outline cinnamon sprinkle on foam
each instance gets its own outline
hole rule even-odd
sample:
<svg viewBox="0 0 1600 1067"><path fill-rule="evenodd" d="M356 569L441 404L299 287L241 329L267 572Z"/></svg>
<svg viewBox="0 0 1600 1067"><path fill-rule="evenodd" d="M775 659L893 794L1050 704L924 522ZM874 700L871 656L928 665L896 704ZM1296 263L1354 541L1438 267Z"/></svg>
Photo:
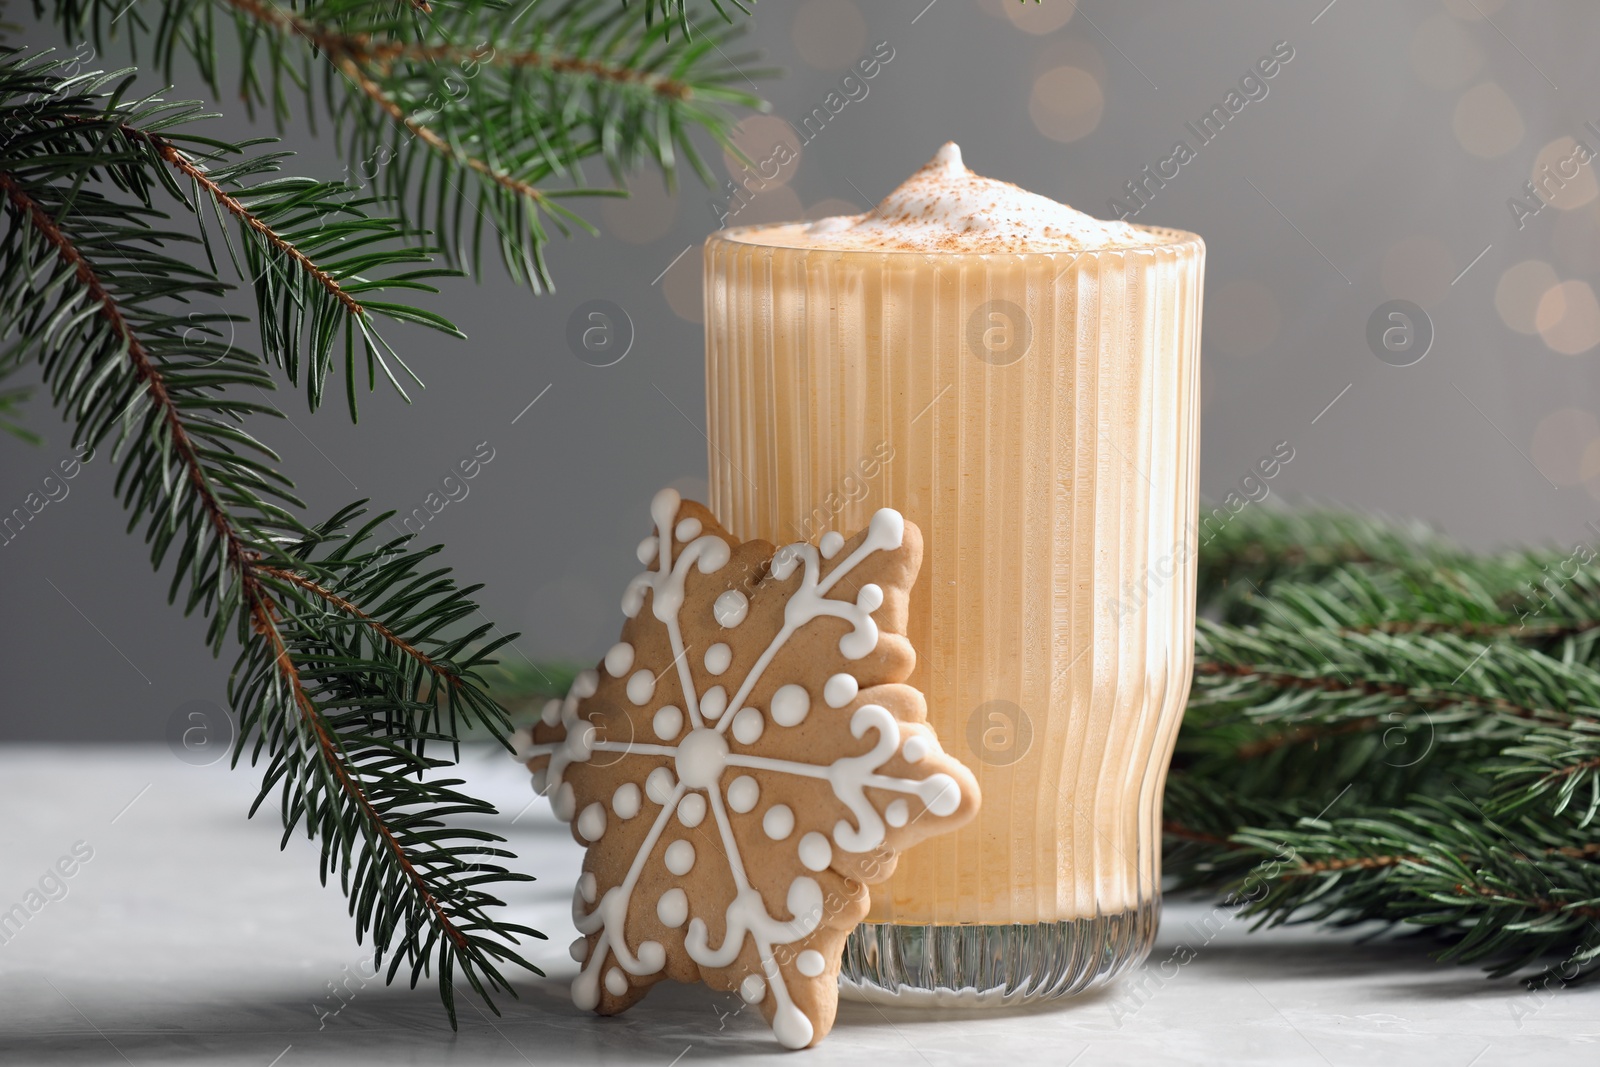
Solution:
<svg viewBox="0 0 1600 1067"><path fill-rule="evenodd" d="M835 216L808 223L782 224L739 234L736 240L780 246L848 250L968 253L1070 252L1101 249L1143 247L1166 243L1167 237L1121 221L1103 221L1009 183L983 177L965 168L959 146L949 141L923 166L867 213L851 216Z"/></svg>

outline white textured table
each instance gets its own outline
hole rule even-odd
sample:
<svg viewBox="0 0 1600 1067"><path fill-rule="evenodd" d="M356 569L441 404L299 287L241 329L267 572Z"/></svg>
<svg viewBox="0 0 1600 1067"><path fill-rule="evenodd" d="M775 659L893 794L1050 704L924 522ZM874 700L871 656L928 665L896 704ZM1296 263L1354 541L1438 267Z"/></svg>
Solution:
<svg viewBox="0 0 1600 1067"><path fill-rule="evenodd" d="M64 855L73 874L20 930L0 928L0 1064L218 1064L289 1067L305 1064L669 1064L775 1062L781 1056L760 1018L730 995L666 983L623 1017L599 1020L569 1005L570 888L581 854L541 801L533 805L523 771L488 748L469 753L466 774L506 812L496 822L540 881L519 888L512 916L549 934L530 955L551 977L526 979L494 1020L463 995L460 1033L449 1030L432 987L414 991L361 982L369 957L356 945L341 895L316 883L314 847L301 839L279 854L275 811L244 821L254 773L186 766L161 747L0 748L0 913L12 908ZM1184 903L1167 908L1156 953L1145 973L1108 991L1041 1009L939 1014L846 1003L824 1045L791 1061L887 1065L990 1063L1113 1064L1404 1064L1408 1065L1600 1064L1600 985L1543 995L1429 961L1416 947L1293 930L1250 934L1224 911ZM1159 967L1181 942L1196 950L1191 963Z"/></svg>

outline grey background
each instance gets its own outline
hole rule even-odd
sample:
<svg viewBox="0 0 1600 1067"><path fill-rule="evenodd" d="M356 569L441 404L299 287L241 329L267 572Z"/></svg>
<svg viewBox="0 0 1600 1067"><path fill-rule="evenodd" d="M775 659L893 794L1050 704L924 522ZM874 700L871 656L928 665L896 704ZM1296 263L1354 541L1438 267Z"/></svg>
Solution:
<svg viewBox="0 0 1600 1067"><path fill-rule="evenodd" d="M1586 0L1513 4L1500 0L1282 0L1194 2L1086 0L1065 25L1038 34L1058 0L1016 25L1002 0L764 2L747 39L787 74L759 85L777 116L797 121L836 89L848 63L886 41L895 57L803 150L800 162L738 216L739 223L866 206L953 138L973 168L1105 216L1124 183L1158 160L1280 40L1295 56L1137 218L1201 232L1208 244L1202 488L1218 500L1283 440L1295 456L1270 485L1273 500L1316 499L1429 520L1473 545L1593 539L1584 524L1600 517L1597 347L1570 356L1504 322L1494 298L1507 269L1537 259L1568 287L1567 319L1549 303L1553 343L1568 349L1600 336L1599 314L1580 302L1600 262L1600 216L1592 192L1592 167L1520 230L1506 202L1532 177L1542 148L1564 134L1600 144L1581 124L1600 119L1600 8ZM358 496L409 512L484 441L494 454L462 498L424 527L467 581L485 581L484 608L527 657L595 657L609 645L651 492L665 483L703 494L706 460L697 244L716 225L709 191L688 179L675 197L642 175L634 203L582 206L603 232L555 242L549 252L559 289L537 298L490 266L479 281L454 283L436 303L471 335L465 344L409 332L396 340L428 385L409 407L386 391L367 396L356 428L336 405L310 416L300 395L279 394L289 421L262 428L319 516ZM202 623L165 604L166 576L155 575L111 494L112 464L100 456L0 554L0 739L160 739L173 710L190 700L221 701L228 665L203 654ZM28 423L47 438L39 448L0 436L0 511L18 505L68 453L68 431L37 399ZM1401 369L1377 360L1365 341L1369 315L1390 298L1412 299L1430 313L1436 335L1426 359ZM637 336L626 358L606 368L580 362L565 343L568 317L590 299L610 299L630 316ZM339 174L336 148L291 129L302 172ZM759 158L772 147L771 126L751 125L746 146ZM26 27L25 42L62 44L51 27ZM174 95L202 95L192 79Z"/></svg>

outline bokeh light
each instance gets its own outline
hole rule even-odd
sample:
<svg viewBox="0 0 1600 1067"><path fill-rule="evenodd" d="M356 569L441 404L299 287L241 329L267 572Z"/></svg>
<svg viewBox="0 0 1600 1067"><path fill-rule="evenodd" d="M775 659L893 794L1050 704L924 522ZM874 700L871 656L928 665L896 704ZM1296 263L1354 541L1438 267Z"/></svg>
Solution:
<svg viewBox="0 0 1600 1067"><path fill-rule="evenodd" d="M1434 89L1454 89L1465 85L1483 66L1485 54L1472 33L1457 20L1441 14L1425 19L1414 32L1408 51L1413 71L1420 82Z"/></svg>
<svg viewBox="0 0 1600 1067"><path fill-rule="evenodd" d="M630 195L626 198L608 198L603 201L600 211L603 231L628 243L645 244L659 239L671 229L677 213L678 195L668 193L658 172L648 171L632 175L627 184Z"/></svg>
<svg viewBox="0 0 1600 1067"><path fill-rule="evenodd" d="M794 128L785 120L773 115L754 115L741 120L731 133L730 140L754 162L755 174L730 153L724 152L724 165L730 177L739 182L747 179L770 186L789 184L801 165L801 142Z"/></svg>
<svg viewBox="0 0 1600 1067"><path fill-rule="evenodd" d="M1565 211L1573 211L1595 201L1600 195L1600 184L1596 180L1593 164L1582 163L1582 159L1590 153L1578 150L1576 139L1571 136L1562 136L1546 144L1536 156L1530 175L1543 200L1549 205Z"/></svg>
<svg viewBox="0 0 1600 1067"><path fill-rule="evenodd" d="M1458 142L1470 154L1483 158L1495 158L1505 154L1517 146L1524 134L1524 124L1519 108L1495 81L1484 81L1464 92L1458 101L1453 118L1452 127Z"/></svg>
<svg viewBox="0 0 1600 1067"><path fill-rule="evenodd" d="M1231 356L1250 357L1266 351L1276 339L1281 325L1281 315L1276 298L1267 286L1254 280L1237 280L1221 284L1206 294L1204 311L1205 323L1204 340L1207 346Z"/></svg>
<svg viewBox="0 0 1600 1067"><path fill-rule="evenodd" d="M1028 33L1038 35L1050 33L1064 26L1074 16L1077 0L1048 0L1043 3L1007 3L1004 7L1004 13L1014 26Z"/></svg>
<svg viewBox="0 0 1600 1067"><path fill-rule="evenodd" d="M1088 135L1098 127L1104 111L1104 99L1099 81L1089 72L1078 67L1062 66L1046 71L1035 80L1028 106L1030 118L1041 134L1058 142L1069 143Z"/></svg>
<svg viewBox="0 0 1600 1067"><path fill-rule="evenodd" d="M855 0L806 0L796 8L791 30L791 38L803 61L813 68L824 70L841 70L851 65L863 53L867 36L867 24Z"/></svg>
<svg viewBox="0 0 1600 1067"><path fill-rule="evenodd" d="M1551 265L1540 260L1526 260L1507 268L1502 274L1497 284L1494 299L1495 308L1505 325L1516 332L1528 335L1537 334L1536 313L1541 297L1559 283L1559 277Z"/></svg>
<svg viewBox="0 0 1600 1067"><path fill-rule="evenodd" d="M1575 408L1562 408L1546 416L1535 428L1530 447L1531 459L1545 477L1558 486L1576 485L1600 472L1600 470L1585 472L1585 461L1590 448L1600 442L1600 423L1591 412Z"/></svg>
<svg viewBox="0 0 1600 1067"><path fill-rule="evenodd" d="M1548 289L1540 299L1535 315L1535 321L1540 337L1551 350L1566 355L1578 355L1600 345L1600 305L1590 284L1581 280L1568 280Z"/></svg>
<svg viewBox="0 0 1600 1067"><path fill-rule="evenodd" d="M1459 270L1449 249L1439 239L1424 235L1410 235L1391 246L1385 255L1380 271L1380 281L1386 295L1392 299L1410 300L1425 308L1435 307L1449 294L1452 282Z"/></svg>
<svg viewBox="0 0 1600 1067"><path fill-rule="evenodd" d="M700 324L703 320L703 263L699 248L691 248L667 270L658 283L672 311L686 321Z"/></svg>
<svg viewBox="0 0 1600 1067"><path fill-rule="evenodd" d="M1102 85L1106 84L1108 73L1106 60L1094 42L1075 34L1059 34L1041 42L1035 50L1030 67L1031 77L1035 78L1057 67L1075 67L1088 72Z"/></svg>

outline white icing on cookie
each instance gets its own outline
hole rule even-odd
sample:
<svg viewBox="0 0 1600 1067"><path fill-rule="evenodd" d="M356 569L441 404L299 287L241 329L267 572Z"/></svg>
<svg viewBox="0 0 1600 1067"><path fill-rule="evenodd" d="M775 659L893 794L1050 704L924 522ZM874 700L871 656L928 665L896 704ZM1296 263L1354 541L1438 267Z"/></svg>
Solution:
<svg viewBox="0 0 1600 1067"><path fill-rule="evenodd" d="M625 614L637 618L648 594L653 617L665 625L673 658L662 673L676 672L684 707L656 708L651 725L662 744L603 739L593 724L578 716L578 702L596 691L599 674L585 671L564 700L547 705L541 721L566 727L561 742L527 745L529 756L550 756L541 791L551 794L556 815L571 821L576 801L565 770L599 752L658 761L645 777L643 794L658 808L625 876L596 902L593 874L586 874L588 895L575 897L573 917L588 952L571 992L579 1008L598 1007L602 987L614 997L627 994L631 977L657 974L665 965L665 948L652 940L631 948L624 931L632 894L674 815L683 826L696 829L709 819L721 847L706 857L725 861L735 892L721 919L722 943L712 946L707 922L692 914L687 894L677 885L664 890L656 902L657 918L673 929L687 923L683 949L702 968L731 967L749 938L763 964L758 1001L774 997L773 1034L787 1047L803 1047L815 1029L790 998L773 947L796 943L816 930L824 913L822 888L813 877L797 875L786 890L783 921L769 914L762 892L750 884L728 814L755 811L762 785L750 774L738 774L724 787L724 773L736 768L824 780L848 812L829 836L811 830L795 845L802 865L819 872L831 866L835 847L859 854L884 841L884 820L866 799L866 790L914 795L935 814L948 814L960 805L958 786L947 774L916 781L880 773L903 741L899 722L883 707L865 704L850 715L850 731L858 740L873 734L870 751L824 764L751 755L741 749L761 738L766 716L746 704L776 654L795 633L819 617L839 618L849 624L837 647L846 659L863 659L878 645L879 631L871 615L883 602L882 588L868 582L849 601L827 595L873 552L896 550L903 542L904 521L889 508L876 512L856 549L840 560L844 538L830 532L822 547L796 543L777 551L770 572L779 583L800 577L787 596L781 629L745 674L732 696L721 684L697 691L678 620L689 569L712 575L731 561L731 546L692 517L675 521L681 502L677 492L663 489L650 504L657 533L640 546L640 560L653 568L631 580L622 600ZM802 686L788 683L774 692L769 713L778 726L795 726L806 720L812 697ZM728 588L716 598L713 616L724 629L739 626L750 614L747 594ZM674 877L685 877L697 864L697 845L678 837L661 849L662 863ZM774 804L762 816L763 833L777 841L793 837L796 815L787 805ZM627 677L628 700L643 707L656 697L659 676L640 668ZM612 793L611 809L620 820L637 817L641 807L638 786L627 783ZM843 671L828 680L823 696L830 705L842 706L855 698L858 682ZM592 840L604 835L608 809L593 802L579 820L579 835ZM605 671L619 678L636 666L633 646L620 642L606 655ZM730 670L733 650L717 641L702 654L707 671L715 676ZM827 961L809 949L795 964L807 978L822 974ZM888 817L896 826L907 804L891 800ZM938 745L917 734L921 757Z"/></svg>
<svg viewBox="0 0 1600 1067"><path fill-rule="evenodd" d="M685 827L692 828L698 826L704 820L707 810L705 795L699 792L689 792L683 796L678 803L677 812L679 820Z"/></svg>
<svg viewBox="0 0 1600 1067"><path fill-rule="evenodd" d="M645 793L652 802L658 805L665 806L672 797L677 786L673 773L665 767L658 767L650 772L646 778Z"/></svg>
<svg viewBox="0 0 1600 1067"><path fill-rule="evenodd" d="M819 549L823 558L830 560L841 550L845 542L843 534L837 531L828 531L822 535L819 541Z"/></svg>
<svg viewBox="0 0 1600 1067"><path fill-rule="evenodd" d="M791 1001L786 1001L778 1005L771 1024L775 1038L786 1048L795 1049L804 1048L810 1044L815 1032L813 1024Z"/></svg>
<svg viewBox="0 0 1600 1067"><path fill-rule="evenodd" d="M629 618L633 618L637 616L642 608L644 596L651 588L651 576L648 571L635 577L625 589L621 604L624 615Z"/></svg>
<svg viewBox="0 0 1600 1067"><path fill-rule="evenodd" d="M830 677L826 682L824 688L824 700L831 708L842 708L854 700L859 690L859 683L855 677L846 673L839 673Z"/></svg>
<svg viewBox="0 0 1600 1067"><path fill-rule="evenodd" d="M641 805L641 792L639 786L631 781L619 786L614 792L612 800L612 808L616 815L625 820L635 817L639 812Z"/></svg>
<svg viewBox="0 0 1600 1067"><path fill-rule="evenodd" d="M587 669L577 674L569 690L569 698L585 699L594 695L598 688L598 672L593 669Z"/></svg>
<svg viewBox="0 0 1600 1067"><path fill-rule="evenodd" d="M671 928L677 928L687 921L689 906L687 896L683 888L673 887L663 892L657 903L657 916L663 924Z"/></svg>
<svg viewBox="0 0 1600 1067"><path fill-rule="evenodd" d="M808 713L810 704L810 695L802 686L790 683L780 687L773 696L770 712L774 722L781 726L794 727L804 720Z"/></svg>
<svg viewBox="0 0 1600 1067"><path fill-rule="evenodd" d="M906 825L909 818L909 806L903 798L897 798L886 806L884 816L886 821L889 825L897 828Z"/></svg>
<svg viewBox="0 0 1600 1067"><path fill-rule="evenodd" d="M686 840L680 839L674 841L667 846L664 855L664 862L667 868L672 874L680 876L687 874L693 867L695 860L695 850L692 844Z"/></svg>
<svg viewBox="0 0 1600 1067"><path fill-rule="evenodd" d="M750 974L741 981L738 991L740 996L746 1003L754 1005L760 1003L766 996L766 983L760 975Z"/></svg>
<svg viewBox="0 0 1600 1067"><path fill-rule="evenodd" d="M608 674L615 678L621 678L631 667L634 660L634 650L631 644L623 641L613 645L604 658L604 665Z"/></svg>
<svg viewBox="0 0 1600 1067"><path fill-rule="evenodd" d="M706 719L716 719L722 715L727 705L727 692L721 685L710 687L701 698L701 712Z"/></svg>
<svg viewBox="0 0 1600 1067"><path fill-rule="evenodd" d="M655 676L649 669L642 669L633 673L626 685L626 693L630 701L636 705L644 705L650 700L654 693L656 682Z"/></svg>
<svg viewBox="0 0 1600 1067"><path fill-rule="evenodd" d="M874 583L868 583L861 588L857 600L858 605L868 611L875 611L882 605L884 596L882 588Z"/></svg>
<svg viewBox="0 0 1600 1067"><path fill-rule="evenodd" d="M727 762L729 750L726 740L719 732L701 727L692 731L677 748L676 767L679 781L691 789L705 789L714 784L719 778Z"/></svg>
<svg viewBox="0 0 1600 1067"><path fill-rule="evenodd" d="M593 802L586 806L582 813L578 816L577 825L578 831L586 840L594 841L603 836L606 824L605 806L598 802Z"/></svg>
<svg viewBox="0 0 1600 1067"><path fill-rule="evenodd" d="M749 775L741 775L733 780L728 787L727 796L728 805L734 812L742 814L753 810L759 800L760 791L758 781Z"/></svg>
<svg viewBox="0 0 1600 1067"><path fill-rule="evenodd" d="M583 937L578 937L569 945L569 954L572 959L577 962L583 962L588 949L588 944L587 939Z"/></svg>
<svg viewBox="0 0 1600 1067"><path fill-rule="evenodd" d="M563 782L556 790L552 802L552 808L555 815L563 821L570 822L576 812L576 803L575 794L570 783Z"/></svg>
<svg viewBox="0 0 1600 1067"><path fill-rule="evenodd" d="M666 741L675 741L681 732L683 723L683 715L680 709L672 705L665 705L654 713L652 721L652 729L659 739Z"/></svg>
<svg viewBox="0 0 1600 1067"><path fill-rule="evenodd" d="M740 710L735 717L732 728L732 732L736 740L742 744L749 745L759 740L764 730L764 716L757 708L747 707Z"/></svg>
<svg viewBox="0 0 1600 1067"><path fill-rule="evenodd" d="M580 877L576 886L577 892L584 902L593 903L596 898L597 888L596 876L591 872L584 872Z"/></svg>
<svg viewBox="0 0 1600 1067"><path fill-rule="evenodd" d="M763 830L768 837L774 840L783 840L790 836L794 827L794 816L792 811L787 805L777 804L767 810L763 818Z"/></svg>
<svg viewBox="0 0 1600 1067"><path fill-rule="evenodd" d="M718 596L713 605L713 616L722 628L732 628L738 626L748 615L748 598L739 590L727 590Z"/></svg>
<svg viewBox="0 0 1600 1067"><path fill-rule="evenodd" d="M798 846L798 853L802 864L809 869L820 872L828 867L832 861L832 847L827 838L819 833L813 831L805 834L801 839Z"/></svg>

